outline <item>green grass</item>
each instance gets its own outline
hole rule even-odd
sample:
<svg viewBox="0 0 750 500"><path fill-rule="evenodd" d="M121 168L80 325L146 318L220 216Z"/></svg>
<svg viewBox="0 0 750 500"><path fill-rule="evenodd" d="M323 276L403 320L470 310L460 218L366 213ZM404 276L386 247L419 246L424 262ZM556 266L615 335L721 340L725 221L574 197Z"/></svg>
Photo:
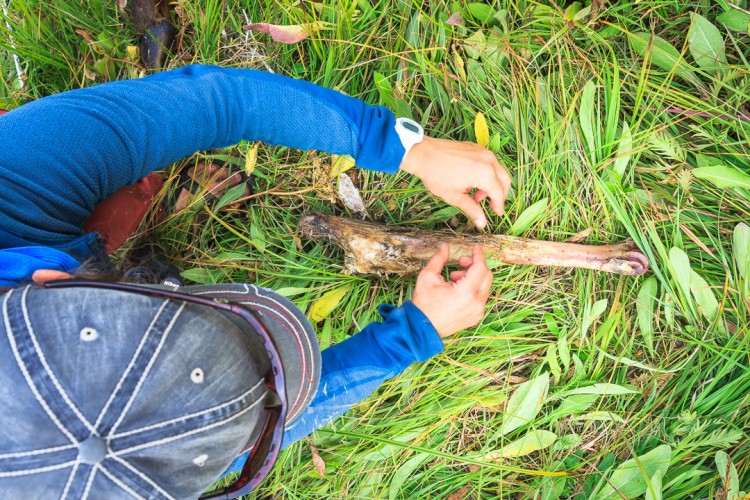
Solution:
<svg viewBox="0 0 750 500"><path fill-rule="evenodd" d="M722 188L695 175L697 168L721 164L749 174L750 123L740 115L750 115L750 39L746 31L731 31L716 19L733 2L679 2L675 0L612 2L568 23L564 7L524 0L490 2L486 9L463 3L362 0L358 2L205 2L178 2L182 33L175 66L194 62L265 68L332 87L372 103L386 102L423 123L431 135L473 141L474 116L481 111L489 123L492 149L513 174L514 189L503 217L491 217L491 232L503 234L526 208L546 197L549 203L523 236L561 241L591 227L586 243L605 243L632 237L648 257L653 271L641 279L588 272L499 265L483 323L446 341L446 353L385 384L375 395L311 437L327 467L325 479L314 470L310 445L305 440L285 450L261 494L289 498L433 498L533 498L604 497L612 469L665 445L670 449L662 483L651 481L652 498L726 498L715 460L717 452L726 452L737 469L741 490L750 490L750 296L736 259L750 251L733 245L734 227L750 218L750 189ZM192 278L206 282L246 280L281 290L306 311L325 292L347 284L352 288L333 313L316 326L323 346L340 341L377 318L376 305L408 299L415 280L344 276L340 253L323 245L294 240L295 221L308 209L346 213L336 198L328 155L261 146L256 171L261 189L269 191L244 210L210 215L202 208L145 229ZM114 2L10 0L14 48L5 24L0 25L0 103L11 108L47 94L139 74L126 52L136 39ZM358 171L355 178L373 219L399 225L446 229L456 212L428 194L413 178ZM548 394L530 422L502 436L504 412L520 382L551 374ZM715 71L698 65L687 39L694 11L717 27L726 49L726 61ZM262 34L245 36L243 7L250 20L289 24L322 20L332 25L296 46L278 45ZM486 456L532 431L550 431L558 437L554 445L517 458L493 459ZM664 51L652 49L646 59L634 47L634 33L658 34L683 56L676 65L663 65ZM692 270L709 285L702 295L681 284L682 268L673 248L684 250ZM574 397L568 390L607 383L635 390L632 394ZM23 60L28 86L17 92L10 49ZM643 285L656 287L653 299L643 296L640 322L636 304ZM452 12L460 12L466 24L453 27L444 23ZM243 162L247 143L225 152ZM648 476L654 475L648 458L639 462ZM88 44L76 30L84 30L96 42ZM467 221L459 215L459 230L470 230ZM706 293L719 305L713 315ZM389 84L376 85L376 72Z"/></svg>

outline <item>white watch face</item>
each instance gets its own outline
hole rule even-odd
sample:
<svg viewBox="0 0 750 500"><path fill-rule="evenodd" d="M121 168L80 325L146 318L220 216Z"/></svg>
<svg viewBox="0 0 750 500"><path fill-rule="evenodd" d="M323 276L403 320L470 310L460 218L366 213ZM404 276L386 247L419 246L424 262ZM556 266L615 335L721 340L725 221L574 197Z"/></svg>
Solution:
<svg viewBox="0 0 750 500"><path fill-rule="evenodd" d="M418 123L411 119L402 117L396 120L395 129L400 139L403 146L407 152L416 144L422 142L424 135L423 129Z"/></svg>

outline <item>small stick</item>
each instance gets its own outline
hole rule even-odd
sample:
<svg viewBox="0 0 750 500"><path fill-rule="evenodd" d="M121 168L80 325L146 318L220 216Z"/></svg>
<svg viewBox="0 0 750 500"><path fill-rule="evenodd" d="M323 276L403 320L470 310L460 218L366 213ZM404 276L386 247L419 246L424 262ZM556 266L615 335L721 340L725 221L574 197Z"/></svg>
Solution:
<svg viewBox="0 0 750 500"><path fill-rule="evenodd" d="M345 251L345 268L353 274L411 274L419 272L425 263L444 242L450 245L450 263L456 264L460 255L471 255L472 245L481 244L486 258L511 264L583 268L625 275L636 276L645 273L649 266L647 259L630 240L610 245L588 245L542 241L502 235L465 235L439 231L389 227L385 225L317 213L309 212L302 217L298 225L299 232L309 240L325 240L335 244Z"/></svg>

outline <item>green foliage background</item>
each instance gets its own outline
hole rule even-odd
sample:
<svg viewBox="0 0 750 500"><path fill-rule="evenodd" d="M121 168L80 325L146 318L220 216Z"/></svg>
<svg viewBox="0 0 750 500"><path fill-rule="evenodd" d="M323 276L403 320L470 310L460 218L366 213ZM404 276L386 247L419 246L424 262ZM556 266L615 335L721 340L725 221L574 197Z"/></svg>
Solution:
<svg viewBox="0 0 750 500"><path fill-rule="evenodd" d="M267 69L327 86L416 118L434 136L473 141L475 113L484 113L490 129L490 148L514 176L514 189L503 217L491 217L490 232L502 235L525 213L513 230L527 237L564 241L589 228L585 243L610 243L630 236L650 259L652 272L638 279L589 272L499 265L485 319L479 327L447 340L445 354L409 370L335 422L286 450L260 494L290 498L570 498L730 498L750 489L749 403L750 237L737 227L750 218L749 7L745 0L553 3L521 0L484 2L342 1L177 1L175 10L180 30L173 67L200 62ZM318 244L298 241L293 230L305 210L346 213L337 199L328 155L261 146L255 171L262 193L245 209L216 214L197 203L186 213L143 228L195 282L249 281L281 290L305 311L328 290L351 287L333 313L317 325L323 347L339 341L377 318L376 306L383 302L399 303L409 297L414 280L341 275L341 254ZM137 39L116 2L12 0L0 28L0 107L12 108L49 94L143 74L131 50ZM405 174L390 177L359 170L354 176L373 219L391 224L472 231L468 221ZM298 45L278 45L265 35L242 30L247 21L295 24L322 21L331 24ZM557 439L524 456L500 458L505 445L528 436L545 437L552 433ZM243 143L227 151L200 153L165 172L173 179L177 168L209 155L243 164L250 145ZM27 85L19 89L11 54L20 56ZM519 426L504 432L518 408L533 409ZM313 466L311 442L325 463L326 478ZM528 381L540 386L536 400L524 399Z"/></svg>

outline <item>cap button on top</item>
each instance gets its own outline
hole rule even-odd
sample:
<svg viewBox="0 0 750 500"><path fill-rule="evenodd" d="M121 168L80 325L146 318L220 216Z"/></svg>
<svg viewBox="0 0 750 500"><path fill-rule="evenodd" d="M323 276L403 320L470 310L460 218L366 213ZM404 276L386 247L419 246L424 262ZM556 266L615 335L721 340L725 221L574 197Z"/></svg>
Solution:
<svg viewBox="0 0 750 500"><path fill-rule="evenodd" d="M98 436L91 436L79 444L79 448L78 457L81 462L88 464L96 464L101 462L106 456L108 452L108 447L104 439Z"/></svg>

